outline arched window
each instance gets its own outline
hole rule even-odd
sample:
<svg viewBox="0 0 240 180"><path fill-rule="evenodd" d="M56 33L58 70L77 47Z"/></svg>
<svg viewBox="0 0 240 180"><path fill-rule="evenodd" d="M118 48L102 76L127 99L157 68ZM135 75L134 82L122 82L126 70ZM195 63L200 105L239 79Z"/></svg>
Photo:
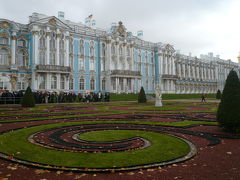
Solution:
<svg viewBox="0 0 240 180"><path fill-rule="evenodd" d="M95 90L95 82L94 78L91 78L90 83L90 90Z"/></svg>
<svg viewBox="0 0 240 180"><path fill-rule="evenodd" d="M60 82L60 89L63 90L65 89L65 78L62 76L61 75Z"/></svg>
<svg viewBox="0 0 240 180"><path fill-rule="evenodd" d="M18 64L17 62L18 66L25 66L26 64L26 59L24 51L20 50L19 52L18 50Z"/></svg>
<svg viewBox="0 0 240 180"><path fill-rule="evenodd" d="M8 51L7 50L2 48L1 50L0 48L0 65L9 65L8 58Z"/></svg>
<svg viewBox="0 0 240 180"><path fill-rule="evenodd" d="M81 77L79 81L79 88L80 90L84 90L85 88L85 81L83 77Z"/></svg>
<svg viewBox="0 0 240 180"><path fill-rule="evenodd" d="M57 78L54 74L51 78L51 89L57 89Z"/></svg>
<svg viewBox="0 0 240 180"><path fill-rule="evenodd" d="M46 89L46 76L45 75L41 75L39 78L39 89Z"/></svg>
<svg viewBox="0 0 240 180"><path fill-rule="evenodd" d="M9 39L5 37L0 37L0 44L7 45L9 44Z"/></svg>
<svg viewBox="0 0 240 180"><path fill-rule="evenodd" d="M102 90L105 91L106 89L106 79L104 77L102 80Z"/></svg>

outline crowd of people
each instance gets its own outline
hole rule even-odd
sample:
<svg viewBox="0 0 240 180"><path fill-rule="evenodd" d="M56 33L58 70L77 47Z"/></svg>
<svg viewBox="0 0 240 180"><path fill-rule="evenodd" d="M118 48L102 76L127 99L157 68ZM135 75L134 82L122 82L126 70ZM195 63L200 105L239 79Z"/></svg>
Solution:
<svg viewBox="0 0 240 180"><path fill-rule="evenodd" d="M36 91L32 93L34 94L35 102L39 104L42 103L62 103L81 102L108 102L110 99L110 95L109 93L105 93L97 92L99 93L88 92L84 93L66 92L56 92L40 91ZM12 92L5 90L1 90L0 93L0 104L20 104L22 98L24 94L24 91L18 91Z"/></svg>

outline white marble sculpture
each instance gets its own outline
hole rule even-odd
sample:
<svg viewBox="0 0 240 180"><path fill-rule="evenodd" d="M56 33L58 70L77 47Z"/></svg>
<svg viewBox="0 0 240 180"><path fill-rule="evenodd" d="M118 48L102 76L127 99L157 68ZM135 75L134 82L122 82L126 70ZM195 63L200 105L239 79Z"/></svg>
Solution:
<svg viewBox="0 0 240 180"><path fill-rule="evenodd" d="M163 106L162 103L162 96L161 92L160 85L157 85L156 89L155 90L155 97L156 95L155 102L155 107L162 107Z"/></svg>

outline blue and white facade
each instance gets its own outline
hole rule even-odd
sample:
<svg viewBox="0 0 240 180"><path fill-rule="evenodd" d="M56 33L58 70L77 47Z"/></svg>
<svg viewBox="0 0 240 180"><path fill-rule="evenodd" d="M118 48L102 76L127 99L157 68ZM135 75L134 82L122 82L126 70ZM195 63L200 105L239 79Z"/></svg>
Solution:
<svg viewBox="0 0 240 180"><path fill-rule="evenodd" d="M91 92L138 93L142 85L147 93L154 93L156 84L160 84L163 93L215 93L218 89L222 89L228 73L231 68L235 68L239 74L239 64L228 61L222 60L218 57L208 56L203 56L199 58L184 55L177 53L172 45L159 43L153 43L142 40L142 31L138 31L138 36L133 36L132 33L127 31L122 22L112 24L109 30L104 30L95 28L95 21L89 17L85 20L87 24L75 23L65 19L63 12L59 12L58 17L45 15L34 13L29 18L29 24L22 24L4 19L0 19L0 89L11 90L9 91L24 90L28 86L35 90L57 91Z"/></svg>

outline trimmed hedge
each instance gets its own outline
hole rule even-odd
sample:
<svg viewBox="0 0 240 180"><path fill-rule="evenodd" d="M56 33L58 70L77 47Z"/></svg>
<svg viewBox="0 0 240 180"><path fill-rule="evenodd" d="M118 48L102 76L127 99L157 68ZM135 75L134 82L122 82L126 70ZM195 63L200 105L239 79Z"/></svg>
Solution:
<svg viewBox="0 0 240 180"><path fill-rule="evenodd" d="M35 101L34 96L30 87L28 87L24 95L21 103L22 107L35 107Z"/></svg>
<svg viewBox="0 0 240 180"><path fill-rule="evenodd" d="M147 101L145 92L143 87L141 87L140 92L138 96L138 103L146 103Z"/></svg>
<svg viewBox="0 0 240 180"><path fill-rule="evenodd" d="M224 89L222 95L221 101L218 108L217 115L217 119L221 127L223 127L226 131L235 132L240 132L240 84L239 79L237 73L233 70L231 70L227 78Z"/></svg>

